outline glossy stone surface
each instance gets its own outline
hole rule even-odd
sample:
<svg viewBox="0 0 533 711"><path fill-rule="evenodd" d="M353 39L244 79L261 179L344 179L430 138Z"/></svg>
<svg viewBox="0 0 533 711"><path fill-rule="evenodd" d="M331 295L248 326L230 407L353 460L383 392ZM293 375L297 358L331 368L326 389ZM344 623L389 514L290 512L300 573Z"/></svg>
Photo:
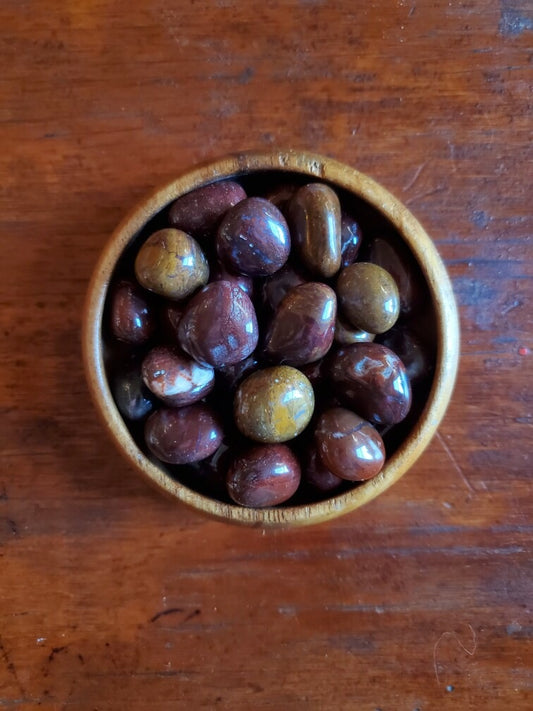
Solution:
<svg viewBox="0 0 533 711"><path fill-rule="evenodd" d="M342 212L341 219L341 268L348 266L356 260L360 250L362 239L362 235L360 227L357 221L349 214Z"/></svg>
<svg viewBox="0 0 533 711"><path fill-rule="evenodd" d="M333 408L323 413L319 419L315 431L315 442L321 461L329 471L343 479L354 481L364 481L376 476L382 469L385 459L385 448L381 437L371 424L353 412L343 408Z"/></svg>
<svg viewBox="0 0 533 711"><path fill-rule="evenodd" d="M271 311L276 311L279 305L289 291L295 287L305 283L304 277L296 271L292 265L286 264L284 267L271 276L263 280L261 288L261 298L264 306Z"/></svg>
<svg viewBox="0 0 533 711"><path fill-rule="evenodd" d="M226 213L219 226L217 233L217 252L220 259L228 269L253 277L267 276L274 273L284 265L288 258L291 244L288 226L283 214L271 203L263 198L253 197L242 201Z"/></svg>
<svg viewBox="0 0 533 711"><path fill-rule="evenodd" d="M235 458L229 468L227 476L227 486L230 497L237 503L244 506L261 508L278 505L288 500L297 490L300 482L301 474L299 462L288 446L281 444L268 444L256 446L244 452Z"/></svg>
<svg viewBox="0 0 533 711"><path fill-rule="evenodd" d="M226 281L219 281L210 283L192 298L187 305L178 327L178 336L181 347L199 363L207 364L216 368L237 363L251 354L258 343L258 323L253 305L247 294L238 286Z"/></svg>
<svg viewBox="0 0 533 711"><path fill-rule="evenodd" d="M333 341L336 312L336 293L327 285L317 282L308 282L289 291L279 306L272 319L265 338L265 355L271 360L294 366L303 365L320 359L327 353Z"/></svg>
<svg viewBox="0 0 533 711"><path fill-rule="evenodd" d="M343 269L338 276L336 290L339 302L339 310L341 314L352 326L374 334L382 333L390 329L398 319L400 307L398 289L391 275L379 266L366 262L358 262Z"/></svg>
<svg viewBox="0 0 533 711"><path fill-rule="evenodd" d="M349 345L354 343L367 342L372 342L375 338L375 334L369 333L361 329L349 325L338 313L335 324L334 340L341 345Z"/></svg>
<svg viewBox="0 0 533 711"><path fill-rule="evenodd" d="M152 394L145 386L142 379L140 366L138 363L127 368L122 372L116 374L112 381L111 388L114 399L118 409L123 417L133 421L141 419L145 416L150 413L154 405L154 398Z"/></svg>
<svg viewBox="0 0 533 711"><path fill-rule="evenodd" d="M153 413L148 419L145 426L145 436L146 444L154 455L163 462L174 464L186 464L202 460L213 454L222 443L223 433L221 426L215 413L206 405L199 403L180 408L162 408Z"/></svg>
<svg viewBox="0 0 533 711"><path fill-rule="evenodd" d="M323 463L317 450L316 446L311 446L309 452L305 469L303 475L303 479L315 490L325 493L335 491L342 484L344 480L329 470Z"/></svg>
<svg viewBox="0 0 533 711"><path fill-rule="evenodd" d="M362 417L375 423L383 425L395 424L404 419L409 411L411 403L411 389L404 365L395 353L385 346L375 343L359 343L339 349L331 358L328 365L328 374L334 385L338 397Z"/></svg>
<svg viewBox="0 0 533 711"><path fill-rule="evenodd" d="M314 407L314 393L310 382L299 370L288 366L276 366L257 371L246 378L237 389L234 400L234 416L237 427L246 436L256 441L268 443L285 442L295 437L303 431L311 419Z"/></svg>
<svg viewBox="0 0 533 711"><path fill-rule="evenodd" d="M329 186L318 183L313 183L301 187L296 193L289 204L289 222L294 245L303 263L312 273L325 278L333 276L339 269L341 265L341 209L337 195Z"/></svg>
<svg viewBox="0 0 533 711"><path fill-rule="evenodd" d="M111 289L110 300L110 325L113 336L125 342L137 345L145 343L154 334L156 323L152 310L146 297L146 293L136 284L129 281L123 280Z"/></svg>
<svg viewBox="0 0 533 711"><path fill-rule="evenodd" d="M202 365L176 347L156 346L145 357L142 364L142 378L147 388L162 401L172 406L182 406L191 404L203 398L213 389L215 382L214 369L210 366Z"/></svg>
<svg viewBox="0 0 533 711"><path fill-rule="evenodd" d="M414 258L403 242L399 238L375 237L370 242L365 250L367 260L382 267L391 274L395 281L399 292L400 304L400 309L403 314L409 314L416 311L423 299L422 276Z"/></svg>
<svg viewBox="0 0 533 711"><path fill-rule="evenodd" d="M228 281L233 284L238 286L244 290L250 298L253 298L254 286L254 282L253 278L242 274L236 274L227 269L220 261L217 261L213 267L212 265L210 280L213 281Z"/></svg>
<svg viewBox="0 0 533 711"><path fill-rule="evenodd" d="M404 325L397 326L379 338L381 343L396 353L404 365L410 382L414 382L429 377L433 371L433 363L427 348L422 341L411 329Z"/></svg>
<svg viewBox="0 0 533 711"><path fill-rule="evenodd" d="M185 298L209 280L209 267L200 247L194 238L179 229L167 228L153 233L140 248L135 261L135 273L138 281L145 288L169 299L178 300Z"/></svg>
<svg viewBox="0 0 533 711"><path fill-rule="evenodd" d="M169 210L169 221L172 226L198 237L203 237L215 231L220 220L226 211L247 197L243 188L236 182L229 180L225 180L206 185L182 196L175 201Z"/></svg>

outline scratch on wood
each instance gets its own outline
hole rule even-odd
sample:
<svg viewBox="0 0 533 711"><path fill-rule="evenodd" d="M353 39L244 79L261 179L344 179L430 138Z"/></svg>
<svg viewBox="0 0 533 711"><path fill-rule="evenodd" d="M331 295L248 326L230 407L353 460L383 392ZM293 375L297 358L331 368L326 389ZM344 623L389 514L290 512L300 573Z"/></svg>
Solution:
<svg viewBox="0 0 533 711"><path fill-rule="evenodd" d="M406 191L410 190L414 185L418 179L423 170L427 165L428 161L426 161L420 165L415 172L411 180L404 186L403 190Z"/></svg>
<svg viewBox="0 0 533 711"><path fill-rule="evenodd" d="M467 624L472 636L472 640L473 646L471 650L467 649L460 639L456 632L448 631L443 632L435 643L433 650L433 661L435 674L438 686L440 684L440 680L437 661L437 654L438 648L443 639L448 638L454 639L462 650L467 654L472 657L475 653L477 649L477 640L475 631L471 625Z"/></svg>
<svg viewBox="0 0 533 711"><path fill-rule="evenodd" d="M414 196L404 201L406 205L411 204L419 200L433 195L446 190L446 186L439 186L431 190Z"/></svg>
<svg viewBox="0 0 533 711"><path fill-rule="evenodd" d="M437 432L436 436L445 452L467 487L472 493L476 493L476 491L470 482L445 442L441 434Z"/></svg>
<svg viewBox="0 0 533 711"><path fill-rule="evenodd" d="M166 616L172 614L184 612L185 611L181 608L169 608L169 609L161 611L157 613L151 618L150 617L150 622L154 622L161 617Z"/></svg>

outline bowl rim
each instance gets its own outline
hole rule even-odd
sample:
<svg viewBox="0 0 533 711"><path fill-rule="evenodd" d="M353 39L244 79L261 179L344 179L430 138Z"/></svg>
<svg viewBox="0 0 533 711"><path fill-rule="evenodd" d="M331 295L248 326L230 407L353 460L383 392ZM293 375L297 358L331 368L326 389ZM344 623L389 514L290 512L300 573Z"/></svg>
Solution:
<svg viewBox="0 0 533 711"><path fill-rule="evenodd" d="M417 460L428 445L443 418L453 391L458 367L460 339L458 313L450 279L434 244L419 222L401 202L375 180L351 167L327 156L303 151L288 150L284 151L252 151L233 154L201 164L154 190L138 202L126 215L112 233L100 254L89 283L84 308L82 330L82 351L84 368L91 396L101 420L120 451L148 482L167 495L202 513L220 520L260 527L305 525L322 522L354 510L382 493L398 480ZM224 503L195 492L172 478L163 465L152 461L138 448L114 402L105 373L101 327L109 284L118 258L147 222L157 213L178 197L206 184L264 171L295 173L328 182L360 197L386 216L395 227L414 255L426 279L437 317L437 355L434 379L426 404L413 430L386 463L379 475L355 488L319 502L303 505L257 509Z"/></svg>

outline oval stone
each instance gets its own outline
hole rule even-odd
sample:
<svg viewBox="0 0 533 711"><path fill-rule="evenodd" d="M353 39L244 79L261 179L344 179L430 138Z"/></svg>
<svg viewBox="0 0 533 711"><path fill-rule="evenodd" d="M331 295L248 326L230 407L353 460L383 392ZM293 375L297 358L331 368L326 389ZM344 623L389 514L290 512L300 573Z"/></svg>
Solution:
<svg viewBox="0 0 533 711"><path fill-rule="evenodd" d="M172 226L199 237L203 237L214 231L223 215L232 207L247 197L246 193L240 184L230 180L224 180L207 185L190 192L178 198L172 205L169 212L169 221Z"/></svg>
<svg viewBox="0 0 533 711"><path fill-rule="evenodd" d="M278 505L288 500L297 491L300 481L301 475L299 462L288 446L281 444L268 444L256 446L235 458L229 468L227 476L227 486L230 497L237 503L244 506L261 508Z"/></svg>
<svg viewBox="0 0 533 711"><path fill-rule="evenodd" d="M230 269L249 276L256 277L267 276L274 273L284 265L288 258L290 250L290 237L287 223L282 213L269 201L259 197L252 197L242 201L226 213L217 231L217 250L220 260Z"/></svg>
<svg viewBox="0 0 533 711"><path fill-rule="evenodd" d="M314 394L311 382L298 370L289 366L276 366L254 372L243 381L238 388L234 400L234 416L237 427L246 436L256 441L268 443L285 442L295 437L303 431L311 419L314 407Z"/></svg>
<svg viewBox="0 0 533 711"><path fill-rule="evenodd" d="M343 212L341 218L341 268L348 266L355 261L359 253L362 240L362 235L360 227L357 221L348 214Z"/></svg>
<svg viewBox="0 0 533 711"><path fill-rule="evenodd" d="M345 268L340 272L337 282L337 294L339 301L339 309L343 316L355 327L374 334L380 334L390 329L398 319L399 313L399 295L395 281L389 273L377 265L367 262L358 262Z"/></svg>
<svg viewBox="0 0 533 711"><path fill-rule="evenodd" d="M202 365L176 347L157 346L148 353L142 362L142 378L147 388L161 400L169 405L177 407L191 404L203 398L213 389L215 382L214 369L210 366Z"/></svg>
<svg viewBox="0 0 533 711"><path fill-rule="evenodd" d="M303 263L312 273L326 278L335 275L341 265L341 210L338 198L334 191L328 186L320 183L313 183L301 187L296 193L289 204L289 222L291 229L291 234L297 251Z"/></svg>
<svg viewBox="0 0 533 711"><path fill-rule="evenodd" d="M364 418L380 425L396 424L405 418L411 406L411 389L404 365L395 353L385 346L375 343L359 343L339 349L332 357L328 365L328 372L340 400L353 409Z"/></svg>
<svg viewBox="0 0 533 711"><path fill-rule="evenodd" d="M178 327L178 336L181 347L198 362L217 368L239 362L251 354L258 342L258 323L253 305L247 294L238 286L226 281L219 281L210 283L192 298L187 305Z"/></svg>
<svg viewBox="0 0 533 711"><path fill-rule="evenodd" d="M209 267L200 247L194 238L179 229L167 228L153 233L140 248L135 261L135 273L138 281L145 288L167 298L175 300L183 299L208 281L209 275Z"/></svg>
<svg viewBox="0 0 533 711"><path fill-rule="evenodd" d="M155 319L145 294L139 286L129 281L122 280L112 289L110 301L110 324L112 334L118 339L132 344L139 345L144 343L153 335L156 325Z"/></svg>
<svg viewBox="0 0 533 711"><path fill-rule="evenodd" d="M385 461L385 448L382 438L371 424L353 412L343 408L333 408L323 413L318 421L315 432L315 442L321 460L327 469L340 478L352 481L364 481L376 476L381 470Z"/></svg>
<svg viewBox="0 0 533 711"><path fill-rule="evenodd" d="M270 324L265 339L265 353L267 357L278 362L296 366L311 363L323 357L328 351L333 341L336 312L336 293L327 285L317 282L308 282L289 291L279 306Z"/></svg>
<svg viewBox="0 0 533 711"><path fill-rule="evenodd" d="M153 413L146 422L145 429L145 437L146 443L152 453L163 462L174 464L186 464L202 460L213 454L218 448L222 442L223 432L217 417L209 407L203 404L196 403L182 408L163 408Z"/></svg>

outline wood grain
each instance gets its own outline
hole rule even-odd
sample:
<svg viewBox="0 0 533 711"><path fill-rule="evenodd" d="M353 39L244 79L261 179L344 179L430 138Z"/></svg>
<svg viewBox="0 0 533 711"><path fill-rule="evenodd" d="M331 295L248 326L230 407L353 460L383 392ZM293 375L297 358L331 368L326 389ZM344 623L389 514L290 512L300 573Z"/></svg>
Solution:
<svg viewBox="0 0 533 711"><path fill-rule="evenodd" d="M291 1L270 3L129 1L64 3L3 1L0 7L2 73L0 77L0 285L0 407L0 708L94 710L191 708L380 710L530 709L533 702L532 530L533 498L531 486L532 398L531 97L533 16L526 0L354 2ZM306 530L260 532L203 520L153 493L119 458L96 419L84 382L79 343L81 309L89 275L110 232L140 196L197 163L245 148L289 147L328 154L372 176L405 202L431 235L447 265L459 301L463 339L460 373L452 404L438 434L412 471L382 496L347 517Z"/></svg>

